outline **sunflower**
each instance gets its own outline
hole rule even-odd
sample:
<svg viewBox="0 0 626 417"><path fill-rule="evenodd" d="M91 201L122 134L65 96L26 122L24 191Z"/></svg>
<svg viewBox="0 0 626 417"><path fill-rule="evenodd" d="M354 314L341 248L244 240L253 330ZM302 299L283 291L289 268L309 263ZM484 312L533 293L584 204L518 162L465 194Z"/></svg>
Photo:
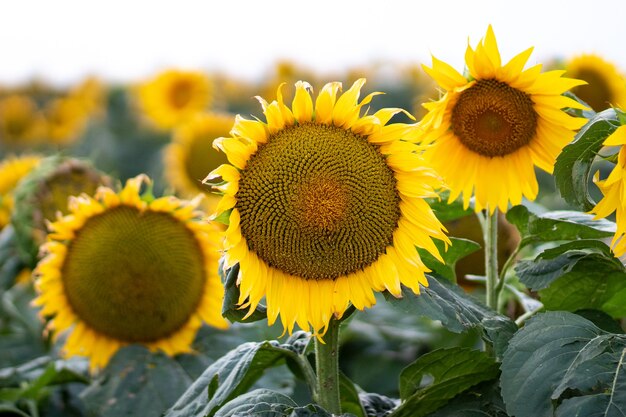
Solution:
<svg viewBox="0 0 626 417"><path fill-rule="evenodd" d="M359 310L375 304L374 291L387 290L395 296L401 296L401 283L418 293L420 285L428 286L424 273L428 271L416 250L416 244L441 259L432 237L448 242L442 226L424 199L435 195L442 182L434 171L423 163L418 146L402 139L416 140L417 132L415 125L386 123L402 109L382 109L371 115L359 115L377 92L357 102L365 79L360 79L347 91L338 97L341 83L325 84L314 103L308 83L300 81L295 84L295 95L291 109L284 104L280 86L275 101L268 103L259 97L267 121L247 120L237 116L230 137L217 139L213 145L225 152L230 163L220 166L207 176L207 182L221 177L223 184L216 187L225 194L216 209L221 218L228 217L229 225L225 233L225 269L239 263L240 307L252 313L264 296L267 306L268 324L272 325L279 315L284 328L291 333L295 324L322 336L332 316L340 318L351 302Z"/></svg>
<svg viewBox="0 0 626 417"><path fill-rule="evenodd" d="M89 162L74 158L55 156L44 158L21 180L13 192L15 206L11 221L16 233L16 238L20 252L23 261L32 267L36 263L40 245L45 243L48 231L47 223L56 219L57 213L64 215L68 213L68 197L84 193L93 194L99 186L109 184L111 179L93 167Z"/></svg>
<svg viewBox="0 0 626 417"><path fill-rule="evenodd" d="M185 202L170 196L154 199L142 198L140 188L147 177L139 176L127 181L125 187L118 193L107 187L101 187L93 198L84 194L70 201L70 214L51 224L52 231L44 248L46 255L35 268L37 295L34 304L41 307L40 315L50 319L47 327L55 338L69 330L63 349L64 356L88 356L93 370L104 367L114 353L124 345L136 343L172 355L191 351L190 345L203 321L221 329L228 325L220 315L223 290L218 274L217 233L211 224L200 220L195 210L197 202Z"/></svg>
<svg viewBox="0 0 626 417"><path fill-rule="evenodd" d="M574 136L574 131L585 123L587 119L571 117L560 109L567 107L585 109L579 102L561 95L567 90L585 82L562 77L564 71L552 71L541 73L541 64L523 70L532 50L530 48L511 59L506 65L502 65L494 33L490 25L485 37L474 50L468 46L465 59L469 76L464 76L447 64L433 57L432 68L424 66L424 70L446 91L440 100L424 104L428 112L421 123L424 130L421 140L424 144L433 143L425 152L425 157L444 178L451 191L450 202L463 193L464 206L468 207L471 196L475 194L475 208L477 212L487 207L491 214L498 207L505 213L510 202L514 205L520 204L523 195L530 200L536 199L538 188L534 165L551 173L557 156L561 150Z"/></svg>
<svg viewBox="0 0 626 417"><path fill-rule="evenodd" d="M604 110L617 103L626 103L626 80L621 72L614 64L595 54L583 54L573 58L566 64L565 68L569 76L587 81L587 85L578 86L572 89L573 92L590 106L597 112Z"/></svg>
<svg viewBox="0 0 626 417"><path fill-rule="evenodd" d="M208 77L201 72L189 71L168 70L163 72L151 80L140 86L138 90L139 104L147 118L158 127L164 129L172 128L207 108L212 100L212 86Z"/></svg>
<svg viewBox="0 0 626 417"><path fill-rule="evenodd" d="M11 156L0 162L0 231L9 223L14 203L12 194L19 181L38 165L42 157L31 155L24 155L19 157Z"/></svg>
<svg viewBox="0 0 626 417"><path fill-rule="evenodd" d="M227 161L223 153L219 152L212 147L213 140L228 134L233 125L234 116L223 114L204 114L198 115L188 122L180 126L174 131L172 144L168 145L164 152L164 166L165 176L170 185L184 198L191 198L200 192L208 194L206 200L210 210L214 210L219 199L202 181L208 171L216 168Z"/></svg>
<svg viewBox="0 0 626 417"><path fill-rule="evenodd" d="M59 145L68 145L78 140L85 130L88 122L88 114L81 101L71 97L63 97L50 101L46 107L46 114L47 137L51 143Z"/></svg>
<svg viewBox="0 0 626 417"><path fill-rule="evenodd" d="M0 143L10 146L26 146L30 145L36 140L41 138L45 131L45 125L44 120L34 101L24 95L17 95L13 94L0 100Z"/></svg>
<svg viewBox="0 0 626 417"><path fill-rule="evenodd" d="M623 256L626 252L626 239L623 238L626 233L626 199L623 198L626 193L626 147L626 125L622 125L613 132L604 142L604 146L620 146L618 157L618 162L609 175L605 180L599 180L599 173L595 174L594 181L604 195L591 212L595 215L595 219L604 218L615 212L617 229L612 241L611 246L614 253L617 257Z"/></svg>

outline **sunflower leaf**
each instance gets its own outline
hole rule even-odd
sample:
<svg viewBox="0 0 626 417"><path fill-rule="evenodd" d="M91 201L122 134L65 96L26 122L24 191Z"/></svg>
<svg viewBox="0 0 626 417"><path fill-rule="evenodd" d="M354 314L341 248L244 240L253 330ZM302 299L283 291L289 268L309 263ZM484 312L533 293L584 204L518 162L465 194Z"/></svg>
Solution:
<svg viewBox="0 0 626 417"><path fill-rule="evenodd" d="M420 287L420 294L415 294L409 289L403 288L401 298L396 298L387 292L383 293L389 304L406 313L418 316L423 316L440 321L445 328L457 334L476 327L482 329L484 338L494 345L495 354L499 358L506 348L508 341L517 330L517 326L507 317L499 314L480 303L457 286L440 277L428 276L429 287Z"/></svg>
<svg viewBox="0 0 626 417"><path fill-rule="evenodd" d="M508 211L506 217L520 232L522 239L519 247L537 243L563 240L597 239L612 236L616 229L615 223L603 219L594 220L592 215L575 211L561 210L548 212L541 214L535 214L531 212L524 205L517 205Z"/></svg>
<svg viewBox="0 0 626 417"><path fill-rule="evenodd" d="M614 317L621 317L626 315L626 268L613 254L608 246L602 242L595 240L580 240L561 245L544 251L533 261L521 261L515 268L520 281L533 290L538 291L545 309L552 310L576 311L582 309L592 309L604 311Z"/></svg>
<svg viewBox="0 0 626 417"><path fill-rule="evenodd" d="M355 384L344 374L340 371L339 376L339 383L341 406L342 411L348 413L355 415L357 417L366 417L365 411L358 394Z"/></svg>
<svg viewBox="0 0 626 417"><path fill-rule="evenodd" d="M436 350L423 355L403 370L400 376L400 396L403 402L390 416L401 417L407 416L420 417L425 416L446 404L448 401L476 384L496 378L498 374L498 366L494 359L484 352L458 347ZM427 385L423 385L424 379L433 381Z"/></svg>
<svg viewBox="0 0 626 417"><path fill-rule="evenodd" d="M439 198L427 199L429 205L439 220L444 223L450 221L458 219L467 216L474 215L474 211L468 207L464 209L462 199L458 199L448 203L449 192L447 191L442 193Z"/></svg>
<svg viewBox="0 0 626 417"><path fill-rule="evenodd" d="M595 115L576 135L573 142L566 146L557 158L554 169L555 180L562 197L575 208L584 211L590 211L595 205L588 190L589 175L593 161L603 145L604 140L620 126L615 109L608 109Z"/></svg>
<svg viewBox="0 0 626 417"><path fill-rule="evenodd" d="M456 282L456 277L455 268L457 261L481 249L481 245L471 240L451 237L451 244L446 251L443 242L435 239L435 243L440 253L446 263L442 263L433 256L427 251L421 248L417 248L421 258L425 265L435 273L454 283Z"/></svg>
<svg viewBox="0 0 626 417"><path fill-rule="evenodd" d="M275 341L267 341L259 343L247 342L232 350L209 366L201 376L191 385L165 414L165 417L181 417L212 416L224 405L238 396L243 394L262 376L266 369L282 364L287 357L293 359L302 351L302 336L294 339L290 338L287 344L280 344Z"/></svg>
<svg viewBox="0 0 626 417"><path fill-rule="evenodd" d="M475 386L456 396L445 405L433 413L429 414L428 417L483 417L487 416L496 417L509 417L505 410L505 406L500 394L500 389L498 381L486 381Z"/></svg>
<svg viewBox="0 0 626 417"><path fill-rule="evenodd" d="M511 340L501 366L501 378L502 394L508 413L517 417L552 417L556 411L556 416L622 416L626 414L626 366L626 336L605 332L583 317L567 312L546 312L533 317Z"/></svg>
<svg viewBox="0 0 626 417"><path fill-rule="evenodd" d="M133 345L121 349L115 354L108 365L80 395L89 415L96 415L100 417L116 417L126 415L143 415L158 416L171 406L190 384L192 380L182 367L173 359L161 353L152 353L145 347L138 345Z"/></svg>
<svg viewBox="0 0 626 417"><path fill-rule="evenodd" d="M225 272L223 268L223 258L220 262L219 273L224 283L225 293L222 308L222 316L233 322L239 322L248 323L262 320L267 318L267 314L265 306L259 304L253 313L247 317L248 311L245 309L241 309L238 305L240 294L239 288L237 284L237 279L239 271L239 264L235 265Z"/></svg>
<svg viewBox="0 0 626 417"><path fill-rule="evenodd" d="M291 408L298 406L291 398L281 393L265 389L256 389L235 398L227 403L215 413L215 417L230 417L254 415L256 417L273 417L288 416Z"/></svg>

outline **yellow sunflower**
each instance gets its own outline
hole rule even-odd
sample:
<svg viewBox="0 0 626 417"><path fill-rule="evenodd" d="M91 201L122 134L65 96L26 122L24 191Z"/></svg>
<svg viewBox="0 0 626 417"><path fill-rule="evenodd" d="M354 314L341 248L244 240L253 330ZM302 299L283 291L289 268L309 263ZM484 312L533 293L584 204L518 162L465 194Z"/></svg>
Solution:
<svg viewBox="0 0 626 417"><path fill-rule="evenodd" d="M227 161L223 153L219 152L212 147L213 139L228 135L234 121L234 116L223 114L202 114L195 117L175 130L173 134L173 142L164 150L164 166L165 176L170 185L184 198L192 198L200 192L207 194L205 201L212 212L215 208L220 196L210 193L211 189L202 183L207 172L216 168Z"/></svg>
<svg viewBox="0 0 626 417"><path fill-rule="evenodd" d="M64 97L50 101L46 107L46 114L47 137L51 143L59 145L68 145L78 140L86 128L88 120L88 114L81 101L71 97Z"/></svg>
<svg viewBox="0 0 626 417"><path fill-rule="evenodd" d="M31 155L24 155L19 157L11 156L0 162L0 231L9 223L14 203L12 194L19 181L38 165L42 157Z"/></svg>
<svg viewBox="0 0 626 417"><path fill-rule="evenodd" d="M623 74L614 64L595 54L583 54L573 58L567 63L565 68L569 76L587 81L587 85L576 86L571 91L592 107L597 112L604 110L617 103L626 103L626 79Z"/></svg>
<svg viewBox="0 0 626 417"><path fill-rule="evenodd" d="M475 50L468 46L465 59L469 76L464 76L449 65L433 57L432 68L424 66L424 70L446 91L441 100L424 104L428 112L421 123L424 129L422 143L433 143L425 152L425 157L444 178L451 191L450 202L463 193L464 206L469 206L470 197L474 194L476 212L486 208L492 213L498 207L505 213L509 203L520 204L523 195L530 200L536 199L538 188L534 165L551 173L556 157L574 135L574 130L583 126L587 119L573 117L560 110L566 107L581 109L586 108L574 100L561 95L567 90L585 82L562 77L564 71L552 71L541 73L541 64L523 70L533 48L528 49L502 65L494 33L490 25L485 37L477 46Z"/></svg>
<svg viewBox="0 0 626 417"><path fill-rule="evenodd" d="M221 316L223 288L218 275L217 233L211 224L200 220L195 210L197 202L185 202L170 196L151 200L142 198L139 191L146 177L139 176L127 181L125 186L118 194L108 187L101 187L93 198L84 194L70 201L70 214L52 223L48 241L44 246L45 258L40 261L35 270L37 297L33 303L41 308L40 315L50 319L47 327L55 338L69 330L63 349L64 356L88 356L93 370L104 367L114 353L124 345L136 343L172 355L191 351L190 345L203 321L221 329L228 325Z"/></svg>
<svg viewBox="0 0 626 417"><path fill-rule="evenodd" d="M41 138L45 131L45 125L44 120L34 101L27 96L23 95L10 95L0 100L0 142L9 146L27 146Z"/></svg>
<svg viewBox="0 0 626 417"><path fill-rule="evenodd" d="M609 175L605 180L599 180L599 173L594 177L594 181L604 195L591 212L595 215L595 219L604 218L615 212L617 229L612 241L611 246L615 255L619 257L623 256L626 252L626 239L623 238L626 233L626 197L626 188L625 184L626 176L626 141L626 125L622 125L611 134L604 142L604 146L620 146L618 157L618 162Z"/></svg>
<svg viewBox="0 0 626 417"><path fill-rule="evenodd" d="M212 100L212 85L208 77L203 72L191 71L168 70L161 73L153 79L140 86L138 90L139 104L147 118L158 127L164 129L170 129L181 123L186 121L191 117L207 108Z"/></svg>
<svg viewBox="0 0 626 417"><path fill-rule="evenodd" d="M435 195L442 182L435 172L424 164L417 145L404 140L416 140L416 125L386 123L402 109L382 109L371 115L361 115L362 110L377 93L370 94L358 103L360 91L366 80L360 79L342 95L338 94L341 83L326 83L314 102L309 83L300 81L295 84L295 94L291 109L284 104L280 86L275 101L268 103L260 98L266 122L237 118L230 137L217 139L213 145L225 152L230 163L221 166L207 176L207 182L220 177L225 182L217 187L224 195L216 211L229 218L229 225L225 235L225 268L240 264L238 282L240 292L239 305L252 313L264 296L267 306L268 324L273 324L279 315L284 328L291 332L295 324L322 336L332 316L340 318L350 303L360 310L375 304L374 291L386 290L399 297L402 283L418 294L420 285L428 285L424 273L428 271L415 248L419 245L441 260L432 238L448 241L442 226L424 199Z"/></svg>

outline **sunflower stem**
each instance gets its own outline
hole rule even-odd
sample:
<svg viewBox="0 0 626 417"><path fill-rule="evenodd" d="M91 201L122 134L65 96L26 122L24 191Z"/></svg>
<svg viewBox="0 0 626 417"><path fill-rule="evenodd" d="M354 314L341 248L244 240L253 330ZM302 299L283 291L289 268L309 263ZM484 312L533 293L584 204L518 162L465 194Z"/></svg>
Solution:
<svg viewBox="0 0 626 417"><path fill-rule="evenodd" d="M316 400L318 404L331 413L341 415L341 408L339 386L338 352L339 346L339 328L340 322L333 317L330 321L328 329L323 338L324 344L319 338L315 338L316 367L317 381Z"/></svg>
<svg viewBox="0 0 626 417"><path fill-rule="evenodd" d="M498 309L498 291L499 285L497 247L498 221L498 211L497 207L491 215L487 213L483 231L484 235L485 249L486 292L486 302L487 306L497 311Z"/></svg>

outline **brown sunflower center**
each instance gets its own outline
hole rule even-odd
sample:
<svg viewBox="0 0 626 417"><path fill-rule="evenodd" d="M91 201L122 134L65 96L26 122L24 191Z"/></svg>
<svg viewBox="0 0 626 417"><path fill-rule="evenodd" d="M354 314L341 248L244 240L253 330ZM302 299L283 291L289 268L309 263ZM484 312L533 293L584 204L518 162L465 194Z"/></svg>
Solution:
<svg viewBox="0 0 626 417"><path fill-rule="evenodd" d="M451 123L452 131L468 149L484 156L490 157L505 156L530 143L536 133L537 125L537 114L529 95L512 87L505 83L494 79L478 81L471 87L461 93L459 98L452 110Z"/></svg>
<svg viewBox="0 0 626 417"><path fill-rule="evenodd" d="M573 78L581 79L587 82L589 84L573 87L572 92L592 107L593 110L597 112L607 109L614 98L610 87L605 78L598 72L591 69L581 69L580 71L572 75Z"/></svg>
<svg viewBox="0 0 626 417"><path fill-rule="evenodd" d="M392 236L400 217L399 200L394 174L377 148L361 136L334 126L311 124L303 124L284 129L271 136L266 144L261 145L242 173L236 198L241 220L240 227L250 249L269 265L289 274L310 279L332 279L352 273L373 263L392 242Z"/></svg>
<svg viewBox="0 0 626 417"><path fill-rule="evenodd" d="M167 213L143 212L132 206L120 206L108 210L99 215L89 218L70 245L62 268L63 282L67 298L77 316L95 331L126 342L152 342L168 336L182 327L186 323L197 307L203 294L205 276L203 252L192 232L182 223Z"/></svg>
<svg viewBox="0 0 626 417"><path fill-rule="evenodd" d="M180 80L173 84L170 90L170 100L173 107L180 109L184 107L188 104L192 97L193 93L193 86L189 81L185 80Z"/></svg>

